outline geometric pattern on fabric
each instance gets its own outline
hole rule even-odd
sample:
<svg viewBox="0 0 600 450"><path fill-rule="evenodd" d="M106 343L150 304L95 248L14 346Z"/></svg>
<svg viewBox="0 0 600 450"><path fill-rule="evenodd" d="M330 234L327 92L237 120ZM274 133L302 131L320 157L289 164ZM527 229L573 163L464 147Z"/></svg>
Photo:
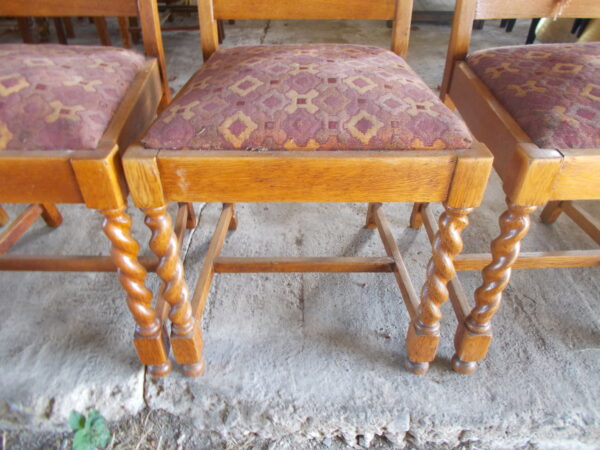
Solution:
<svg viewBox="0 0 600 450"><path fill-rule="evenodd" d="M600 148L600 42L585 43L529 45L488 49L473 53L466 62L534 142L541 148L573 149Z"/></svg>
<svg viewBox="0 0 600 450"><path fill-rule="evenodd" d="M96 148L100 139L132 81L145 62L145 57L133 51L110 47L43 44L0 44L0 107L0 150L50 150L61 149L76 150Z"/></svg>
<svg viewBox="0 0 600 450"><path fill-rule="evenodd" d="M248 46L217 50L197 72L175 101L165 110L143 139L145 147L154 149L247 150L393 150L416 149L458 149L471 147L472 138L465 125L433 93L402 58L391 52L377 47L340 44L302 44L296 45Z"/></svg>

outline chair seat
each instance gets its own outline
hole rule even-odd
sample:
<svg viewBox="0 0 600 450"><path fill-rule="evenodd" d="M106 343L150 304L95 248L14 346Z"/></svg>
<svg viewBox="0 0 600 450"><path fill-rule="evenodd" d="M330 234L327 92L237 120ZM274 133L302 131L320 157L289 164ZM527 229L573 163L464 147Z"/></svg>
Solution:
<svg viewBox="0 0 600 450"><path fill-rule="evenodd" d="M472 139L466 127L433 93L400 56L377 47L337 44L250 46L219 50L196 73L177 98L150 129L143 142L147 148L160 149L233 150L385 150L470 148Z"/></svg>
<svg viewBox="0 0 600 450"><path fill-rule="evenodd" d="M114 47L12 44L0 44L0 150L49 150L64 149L75 150L96 148L114 113L135 76L144 64L145 57L135 52Z"/></svg>
<svg viewBox="0 0 600 450"><path fill-rule="evenodd" d="M475 53L468 58L467 63L488 87L534 142L541 148L600 148L600 41L590 43L530 45L489 49Z"/></svg>

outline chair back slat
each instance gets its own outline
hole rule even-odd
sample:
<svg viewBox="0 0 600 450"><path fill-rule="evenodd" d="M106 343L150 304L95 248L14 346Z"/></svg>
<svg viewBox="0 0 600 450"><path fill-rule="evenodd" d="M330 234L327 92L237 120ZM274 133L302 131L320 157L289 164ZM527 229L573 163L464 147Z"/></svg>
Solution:
<svg viewBox="0 0 600 450"><path fill-rule="evenodd" d="M214 0L215 19L321 19L360 19L393 20L395 11L395 0L262 0Z"/></svg>
<svg viewBox="0 0 600 450"><path fill-rule="evenodd" d="M99 17L106 16L137 16L138 12L137 4L137 0L0 0L0 16L17 17L30 17L34 16L45 17L58 17L81 16Z"/></svg>
<svg viewBox="0 0 600 450"><path fill-rule="evenodd" d="M555 15L560 7L561 10L560 18L595 18L600 17L600 0L525 0L521 1L515 0L478 0L475 12L475 19L481 20L510 18L521 19L551 17Z"/></svg>
<svg viewBox="0 0 600 450"><path fill-rule="evenodd" d="M391 49L402 57L407 54L413 5L413 0L251 0L198 0L198 7L203 55L205 60L218 49L217 19L233 19L237 20L252 19L291 20L295 19L318 20L394 20Z"/></svg>

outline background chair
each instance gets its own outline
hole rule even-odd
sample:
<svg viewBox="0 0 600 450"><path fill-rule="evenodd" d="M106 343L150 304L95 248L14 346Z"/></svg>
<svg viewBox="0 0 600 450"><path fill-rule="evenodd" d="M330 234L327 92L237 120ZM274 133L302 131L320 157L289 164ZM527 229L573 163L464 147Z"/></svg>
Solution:
<svg viewBox="0 0 600 450"><path fill-rule="evenodd" d="M412 320L407 339L409 366L416 374L425 372L434 355L439 338L440 305L448 298L446 283L454 276L453 259L462 249L460 233L467 224L467 214L479 204L491 169L491 158L485 147L472 141L463 124L442 105L399 55L407 54L412 1L372 1L366 8L362 1L251 2L199 0L198 4L204 63L143 138L143 145L133 145L124 156L124 167L135 204L147 214L146 223L153 231L150 246L159 257L166 303L171 304L170 320L185 317L185 325L174 325L171 337L174 356L189 377L201 374L203 367L200 322L214 272L393 272ZM219 256L227 231L237 228L234 202L369 202L366 227L378 229L388 256L381 258L227 258ZM322 45L260 46L218 50L217 19L394 19L391 52L379 48L350 45ZM445 202L420 304L379 202L420 201ZM169 201L225 202L203 265L193 298L189 301L176 239L165 207Z"/></svg>
<svg viewBox="0 0 600 450"><path fill-rule="evenodd" d="M34 14L47 17L88 16L140 16L145 52L148 57L127 50L103 47L13 44L0 44L0 60L11 62L0 67L0 180L0 203L33 203L0 233L0 270L51 271L118 271L120 281L127 293L127 303L136 321L135 343L140 360L156 375L163 375L169 372L168 348L163 340L160 323L151 306L152 294L144 285L146 268L155 269L155 258L137 262L138 245L130 233L131 220L126 212L127 194L119 153L141 134L155 116L159 104L165 106L170 99L155 0L108 0L100 2L73 0L66 2L49 1L25 2L18 0L3 0L0 4L0 16L28 17ZM85 203L87 207L98 210L104 217L103 230L112 243L111 257L5 254L40 215L51 226L58 226L62 220L55 203ZM0 223L9 220L4 210L0 210Z"/></svg>
<svg viewBox="0 0 600 450"><path fill-rule="evenodd" d="M453 359L453 367L457 372L470 373L476 369L476 362L484 358L491 341L491 319L500 306L501 296L509 281L511 268L579 267L600 265L600 251L529 252L519 255L521 239L527 234L530 223L529 215L538 207L549 202L542 214L542 221L550 223L563 211L600 245L600 228L592 218L570 201L600 198L600 130L598 126L600 115L600 43L523 46L488 50L468 56L472 21L480 19L551 17L600 17L600 3L594 0L565 1L561 0L539 0L517 3L510 1L482 0L457 0L442 89L442 98L450 105L456 106L476 137L489 146L494 155L494 166L502 181L509 208L500 216L500 235L492 242L491 255L461 255L456 267L462 270L483 270L483 283L475 293L476 306L460 319L455 341L456 353Z"/></svg>

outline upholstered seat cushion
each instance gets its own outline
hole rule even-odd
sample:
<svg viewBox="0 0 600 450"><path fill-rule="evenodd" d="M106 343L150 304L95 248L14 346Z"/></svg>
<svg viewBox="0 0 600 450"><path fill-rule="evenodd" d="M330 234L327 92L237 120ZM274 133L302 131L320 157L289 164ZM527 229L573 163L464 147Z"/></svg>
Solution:
<svg viewBox="0 0 600 450"><path fill-rule="evenodd" d="M216 51L192 78L178 97L151 128L143 141L146 147L160 149L236 149L300 150L454 149L471 147L471 137L465 125L445 107L400 57L381 48L355 45L315 44L309 45L248 46Z"/></svg>
<svg viewBox="0 0 600 450"><path fill-rule="evenodd" d="M29 150L73 149L94 149L133 79L144 63L144 56L132 51L112 47L14 44L1 44L0 49L0 149Z"/></svg>
<svg viewBox="0 0 600 450"><path fill-rule="evenodd" d="M488 87L534 142L542 148L600 148L600 41L590 43L560 44L546 44L497 48L476 52L468 58L467 63Z"/></svg>

